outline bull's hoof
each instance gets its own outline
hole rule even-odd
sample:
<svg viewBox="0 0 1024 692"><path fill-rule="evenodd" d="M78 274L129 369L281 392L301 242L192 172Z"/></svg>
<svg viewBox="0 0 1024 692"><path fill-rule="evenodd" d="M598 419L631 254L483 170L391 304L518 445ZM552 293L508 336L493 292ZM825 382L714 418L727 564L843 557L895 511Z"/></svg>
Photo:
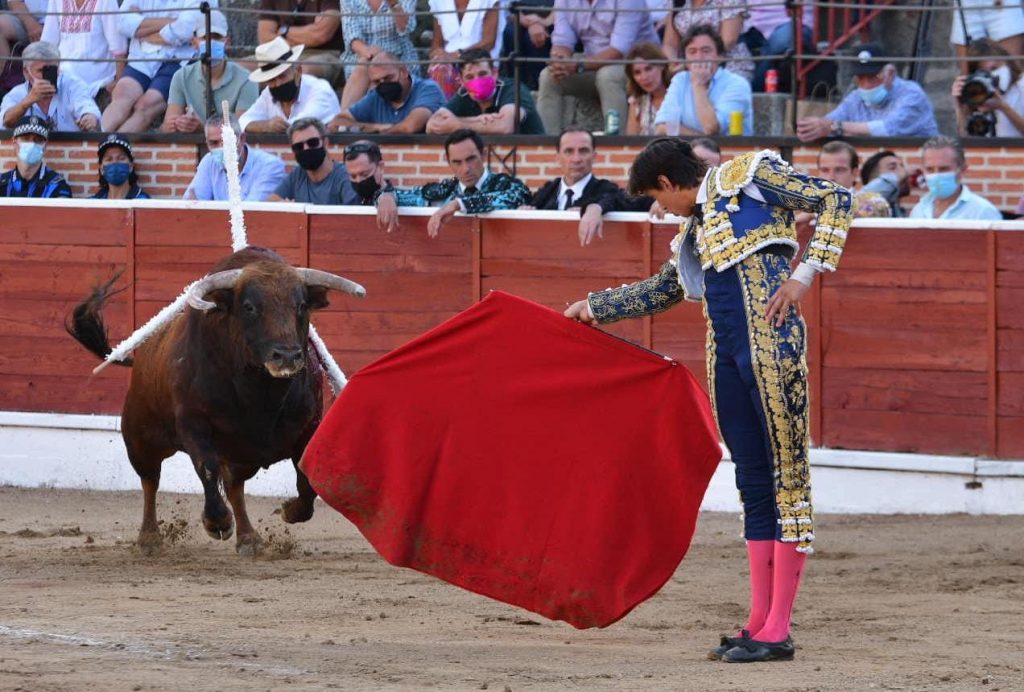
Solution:
<svg viewBox="0 0 1024 692"><path fill-rule="evenodd" d="M137 543L140 553L147 557L152 557L160 554L162 550L162 537L159 532L154 532L140 531Z"/></svg>
<svg viewBox="0 0 1024 692"><path fill-rule="evenodd" d="M282 503L282 517L284 522L289 524L305 522L310 520L314 513L314 503L311 501L306 501L299 497L296 497Z"/></svg>
<svg viewBox="0 0 1024 692"><path fill-rule="evenodd" d="M239 556L246 558L254 558L260 555L263 551L263 542L259 535L254 534L248 536L240 537L236 545L236 550Z"/></svg>
<svg viewBox="0 0 1024 692"><path fill-rule="evenodd" d="M203 525L207 533L212 537L219 540L227 540L233 535L233 519L230 513L226 512L223 516L213 519L208 518L204 511L202 518Z"/></svg>

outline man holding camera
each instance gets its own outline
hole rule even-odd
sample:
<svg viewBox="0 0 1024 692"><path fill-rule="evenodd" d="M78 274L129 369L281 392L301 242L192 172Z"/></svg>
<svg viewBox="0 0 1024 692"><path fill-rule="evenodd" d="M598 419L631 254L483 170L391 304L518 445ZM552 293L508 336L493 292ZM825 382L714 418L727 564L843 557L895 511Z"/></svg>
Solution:
<svg viewBox="0 0 1024 692"><path fill-rule="evenodd" d="M59 72L60 53L55 45L46 42L38 41L27 46L22 54L25 82L11 89L0 103L0 119L4 128L13 128L24 116L36 116L45 121L50 129L58 131L98 131L100 121L100 111L87 84L72 74Z"/></svg>
<svg viewBox="0 0 1024 692"><path fill-rule="evenodd" d="M895 66L886 63L880 47L869 43L860 49L853 67L854 79L858 88L846 96L838 107L823 117L802 118L797 125L797 135L803 141L811 141L827 137L858 136L891 137L932 137L939 133L931 103L920 85L913 81L897 77Z"/></svg>

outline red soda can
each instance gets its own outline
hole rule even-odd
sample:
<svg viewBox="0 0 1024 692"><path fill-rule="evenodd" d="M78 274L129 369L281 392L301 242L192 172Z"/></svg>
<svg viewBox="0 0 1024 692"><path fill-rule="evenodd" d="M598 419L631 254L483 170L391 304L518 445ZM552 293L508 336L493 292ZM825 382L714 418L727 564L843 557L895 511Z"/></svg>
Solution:
<svg viewBox="0 0 1024 692"><path fill-rule="evenodd" d="M778 72L774 69L770 69L765 74L765 93L776 93L778 89Z"/></svg>

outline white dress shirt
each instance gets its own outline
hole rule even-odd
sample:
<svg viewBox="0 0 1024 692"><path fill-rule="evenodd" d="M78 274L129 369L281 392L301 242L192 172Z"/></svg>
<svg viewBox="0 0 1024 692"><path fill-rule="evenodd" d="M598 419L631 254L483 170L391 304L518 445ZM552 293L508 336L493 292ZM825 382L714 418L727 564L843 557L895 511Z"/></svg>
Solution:
<svg viewBox="0 0 1024 692"><path fill-rule="evenodd" d="M568 201L566 197L566 191L571 190L573 194L572 199L573 202L578 202L586 186L593 177L592 173L589 173L571 186L566 186L564 178L560 180L558 196L558 210L565 210L568 206Z"/></svg>
<svg viewBox="0 0 1024 692"><path fill-rule="evenodd" d="M255 102L238 120L244 131L250 123L269 120L279 116L291 123L299 119L311 117L318 119L326 125L340 112L340 105L336 93L327 81L311 75L302 74L298 96L292 106L291 115L286 117L280 103L273 100L269 88L264 88Z"/></svg>

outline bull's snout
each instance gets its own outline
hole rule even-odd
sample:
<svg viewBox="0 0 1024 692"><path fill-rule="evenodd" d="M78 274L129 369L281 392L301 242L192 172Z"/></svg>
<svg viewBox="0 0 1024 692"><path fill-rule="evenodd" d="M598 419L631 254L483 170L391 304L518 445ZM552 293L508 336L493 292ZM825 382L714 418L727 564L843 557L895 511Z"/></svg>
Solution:
<svg viewBox="0 0 1024 692"><path fill-rule="evenodd" d="M276 347L271 350L269 357L265 363L265 367L272 376L277 377L291 377L300 371L304 366L304 360L301 348Z"/></svg>

